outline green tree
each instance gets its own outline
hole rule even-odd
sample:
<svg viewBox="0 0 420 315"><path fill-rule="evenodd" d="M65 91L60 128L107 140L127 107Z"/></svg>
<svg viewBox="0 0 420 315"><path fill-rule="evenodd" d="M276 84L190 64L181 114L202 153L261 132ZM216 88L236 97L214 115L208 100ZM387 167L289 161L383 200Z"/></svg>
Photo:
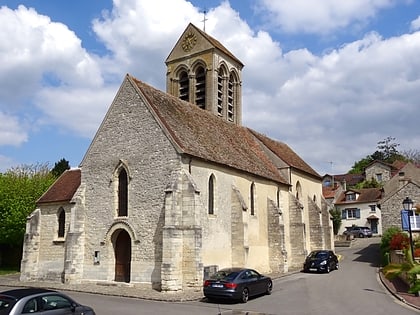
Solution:
<svg viewBox="0 0 420 315"><path fill-rule="evenodd" d="M370 188L380 188L382 187L381 183L377 182L375 178L370 179L372 180L365 180L357 184L356 184L355 188L357 189Z"/></svg>
<svg viewBox="0 0 420 315"><path fill-rule="evenodd" d="M333 228L334 235L337 235L342 223L342 218L341 211L337 209L331 209L329 212L332 218Z"/></svg>
<svg viewBox="0 0 420 315"><path fill-rule="evenodd" d="M354 163L354 164L351 169L348 173L351 174L362 174L367 166L372 162L373 162L373 160L372 156L366 156L366 157Z"/></svg>
<svg viewBox="0 0 420 315"><path fill-rule="evenodd" d="M6 171L4 174L0 174L0 249L8 248L21 249L22 247L26 224L26 217L35 209L37 200L51 185L56 178L51 174L47 165L23 165Z"/></svg>
<svg viewBox="0 0 420 315"><path fill-rule="evenodd" d="M52 174L57 178L63 173L67 170L70 169L69 161L68 161L63 158L61 160L55 163L54 167L51 171Z"/></svg>

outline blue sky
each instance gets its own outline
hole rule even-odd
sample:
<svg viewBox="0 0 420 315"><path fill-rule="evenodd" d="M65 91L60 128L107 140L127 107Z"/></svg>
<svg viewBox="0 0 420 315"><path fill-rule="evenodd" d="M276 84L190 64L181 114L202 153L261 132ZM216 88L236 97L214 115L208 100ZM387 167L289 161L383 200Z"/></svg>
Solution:
<svg viewBox="0 0 420 315"><path fill-rule="evenodd" d="M74 167L78 166L118 89L126 72L160 89L165 90L165 59L189 22L203 28L203 10L207 12L206 31L221 42L246 65L242 74L243 86L243 124L289 145L320 174L347 172L355 162L376 150L377 142L390 136L396 138L400 151L420 149L420 53L420 1L400 0L358 0L346 1L326 0L310 1L234 0L230 1L140 0L30 0L24 1L0 0L0 106L0 172L24 164L48 163L52 166L63 157Z"/></svg>

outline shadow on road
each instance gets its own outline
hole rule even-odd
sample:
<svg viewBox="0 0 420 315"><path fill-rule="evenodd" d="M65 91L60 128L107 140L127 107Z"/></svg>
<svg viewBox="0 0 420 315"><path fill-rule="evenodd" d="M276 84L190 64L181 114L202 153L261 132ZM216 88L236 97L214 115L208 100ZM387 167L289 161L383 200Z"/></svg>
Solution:
<svg viewBox="0 0 420 315"><path fill-rule="evenodd" d="M354 259L353 258L354 261L370 263L371 267L379 267L380 265L380 247L379 243L374 243L376 244L370 244L366 247L359 250L354 253L356 255L360 255Z"/></svg>

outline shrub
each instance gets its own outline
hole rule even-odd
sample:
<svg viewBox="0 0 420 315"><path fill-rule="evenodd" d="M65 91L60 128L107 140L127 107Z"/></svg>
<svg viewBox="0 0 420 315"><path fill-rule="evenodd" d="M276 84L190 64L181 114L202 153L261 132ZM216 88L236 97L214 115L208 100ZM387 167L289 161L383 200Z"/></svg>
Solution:
<svg viewBox="0 0 420 315"><path fill-rule="evenodd" d="M394 235L402 232L400 228L396 227L389 227L383 234L381 238L380 249L382 266L386 266L389 262L388 257L390 250L390 242L392 238Z"/></svg>
<svg viewBox="0 0 420 315"><path fill-rule="evenodd" d="M409 247L410 241L408 236L404 233L400 232L392 236L390 243L390 246L389 246L391 250L401 250L406 249Z"/></svg>

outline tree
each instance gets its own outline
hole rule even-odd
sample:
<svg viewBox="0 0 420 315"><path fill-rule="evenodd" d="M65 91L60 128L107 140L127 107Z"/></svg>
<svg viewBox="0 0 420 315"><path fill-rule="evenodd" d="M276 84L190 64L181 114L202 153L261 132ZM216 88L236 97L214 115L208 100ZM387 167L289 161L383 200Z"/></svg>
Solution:
<svg viewBox="0 0 420 315"><path fill-rule="evenodd" d="M51 171L52 174L57 178L65 171L71 168L68 161L63 158L60 161L56 162L54 167Z"/></svg>
<svg viewBox="0 0 420 315"><path fill-rule="evenodd" d="M334 235L337 235L342 223L342 218L341 211L337 209L331 209L329 212L332 218L333 228Z"/></svg>
<svg viewBox="0 0 420 315"><path fill-rule="evenodd" d="M411 149L409 150L403 151L402 154L406 160L408 160L416 164L420 164L420 150Z"/></svg>
<svg viewBox="0 0 420 315"><path fill-rule="evenodd" d="M373 162L373 160L372 156L366 156L366 157L357 162L355 162L351 169L348 173L351 174L362 174L367 166L372 162Z"/></svg>
<svg viewBox="0 0 420 315"><path fill-rule="evenodd" d="M47 165L38 164L36 165L24 165L11 169L0 175L0 249L7 247L9 252L9 248L21 249L22 247L26 224L26 219L29 214L35 210L36 202L41 196L51 185L55 181L55 177L51 174Z"/></svg>

